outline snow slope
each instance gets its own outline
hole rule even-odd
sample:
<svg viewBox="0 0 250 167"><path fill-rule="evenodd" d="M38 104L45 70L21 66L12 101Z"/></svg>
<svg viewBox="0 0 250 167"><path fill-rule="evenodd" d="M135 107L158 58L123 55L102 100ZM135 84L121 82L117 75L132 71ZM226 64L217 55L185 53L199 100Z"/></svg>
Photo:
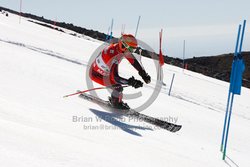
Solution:
<svg viewBox="0 0 250 167"><path fill-rule="evenodd" d="M64 94L72 93L79 89L83 90L87 88L85 74L89 58L96 48L103 43L94 40L76 37L44 27L28 21L24 17L20 25L18 16L10 14L8 18L0 13L0 145L0 165L6 167L36 167L43 166L55 167L60 166L75 167L89 166L93 167L104 166L117 166L121 167L134 166L233 166L248 167L250 163L250 118L249 89L243 88L241 96L236 96L228 144L228 156L225 162L221 160L223 154L219 152L228 90L228 83L211 78L175 67L167 65L164 66L164 82L168 85L162 89L155 102L142 113L168 120L184 126L178 133L173 133L160 129L138 120L132 120L107 111L98 106L77 97L61 98ZM124 93L141 92L143 96L137 99L126 101L133 107L138 107L153 91L156 79L156 74L152 61L143 57L143 64L152 77L152 83L138 90L127 88ZM125 61L122 64L122 74L126 76L137 75L133 68ZM175 75L175 79L171 97L167 95L173 72ZM98 95L104 98L108 96L108 92L104 90L99 90Z"/></svg>

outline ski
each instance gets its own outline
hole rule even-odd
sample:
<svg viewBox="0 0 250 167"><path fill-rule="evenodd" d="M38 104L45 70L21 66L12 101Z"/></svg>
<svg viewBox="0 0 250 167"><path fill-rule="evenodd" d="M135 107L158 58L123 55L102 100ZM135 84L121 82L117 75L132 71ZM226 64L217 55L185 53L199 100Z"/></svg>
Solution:
<svg viewBox="0 0 250 167"><path fill-rule="evenodd" d="M182 126L180 125L179 125L165 121L149 116L142 114L132 109L128 109L130 110L119 110L121 112L118 112L126 116L131 116L139 119L151 124L167 130L171 132L176 132L180 130ZM93 96L89 94L83 93L79 95L79 97L84 99L102 106L108 109L114 110L114 109L109 102L110 101L106 101L94 96ZM115 109L116 110L117 112L117 109Z"/></svg>

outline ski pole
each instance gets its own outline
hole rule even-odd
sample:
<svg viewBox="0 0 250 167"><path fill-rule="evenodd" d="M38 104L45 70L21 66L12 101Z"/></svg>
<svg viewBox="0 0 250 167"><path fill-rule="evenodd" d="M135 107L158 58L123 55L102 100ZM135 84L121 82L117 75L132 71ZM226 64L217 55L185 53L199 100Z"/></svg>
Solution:
<svg viewBox="0 0 250 167"><path fill-rule="evenodd" d="M80 91L78 91L78 92L63 96L63 98L64 98L76 95L84 93L95 90L104 89L110 88L115 87L113 88L119 87L115 85L111 85L109 86L99 87L86 90ZM125 85L121 87L125 88L123 87L127 87L130 85Z"/></svg>

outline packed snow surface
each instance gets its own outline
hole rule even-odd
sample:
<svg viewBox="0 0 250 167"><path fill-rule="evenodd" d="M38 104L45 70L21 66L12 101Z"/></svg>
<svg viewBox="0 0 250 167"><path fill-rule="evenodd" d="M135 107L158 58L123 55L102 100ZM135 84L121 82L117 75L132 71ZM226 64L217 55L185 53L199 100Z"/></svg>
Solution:
<svg viewBox="0 0 250 167"><path fill-rule="evenodd" d="M121 115L107 111L97 105L75 96L63 98L64 95L76 92L78 89L83 90L88 89L86 71L89 64L88 62L95 50L104 43L80 34L76 36L70 35L70 31L61 32L36 24L23 17L20 24L18 16L11 14L7 17L0 13L0 164L4 167L80 167L84 166L93 167L108 166L121 167L136 166L149 167L153 166L162 167L169 166L174 167L193 166L233 166L248 167L250 163L250 90L243 87L241 96L235 96L229 136L226 162L222 160L222 155L220 151L221 137L228 93L229 84L206 76L168 65L164 65L163 70L164 76L163 80L166 84L153 104L147 108L141 113L182 125L182 129L176 133L172 133L136 119L130 119ZM152 60L147 58L142 58L142 62L146 70L152 77L152 82L140 89L125 88L124 93L130 95L138 92L142 96L135 99L125 100L132 108L140 107L153 93L156 82L156 69ZM121 64L120 74L126 77L135 76L138 80L140 78L136 71L125 59ZM110 95L107 90L96 90L98 96L105 99ZM175 75L171 96L167 96L173 74ZM94 84L96 88L102 85Z"/></svg>

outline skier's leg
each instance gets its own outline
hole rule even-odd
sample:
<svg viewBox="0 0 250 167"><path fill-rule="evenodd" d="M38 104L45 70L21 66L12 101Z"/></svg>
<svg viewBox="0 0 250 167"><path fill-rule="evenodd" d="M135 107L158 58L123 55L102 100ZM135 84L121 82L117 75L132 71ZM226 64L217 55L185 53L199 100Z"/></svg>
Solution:
<svg viewBox="0 0 250 167"><path fill-rule="evenodd" d="M113 86L112 89L111 97L112 99L116 99L117 103L121 103L122 102L123 94L123 89L122 85L118 84L117 84Z"/></svg>
<svg viewBox="0 0 250 167"><path fill-rule="evenodd" d="M120 109L126 109L124 110L130 109L130 108L126 102L125 104L122 100L123 96L123 88L121 84L117 84L113 86L111 96L110 101L113 106L114 107Z"/></svg>
<svg viewBox="0 0 250 167"><path fill-rule="evenodd" d="M106 86L104 83L104 76L103 76L100 74L92 70L90 70L89 75L91 80L101 85Z"/></svg>

